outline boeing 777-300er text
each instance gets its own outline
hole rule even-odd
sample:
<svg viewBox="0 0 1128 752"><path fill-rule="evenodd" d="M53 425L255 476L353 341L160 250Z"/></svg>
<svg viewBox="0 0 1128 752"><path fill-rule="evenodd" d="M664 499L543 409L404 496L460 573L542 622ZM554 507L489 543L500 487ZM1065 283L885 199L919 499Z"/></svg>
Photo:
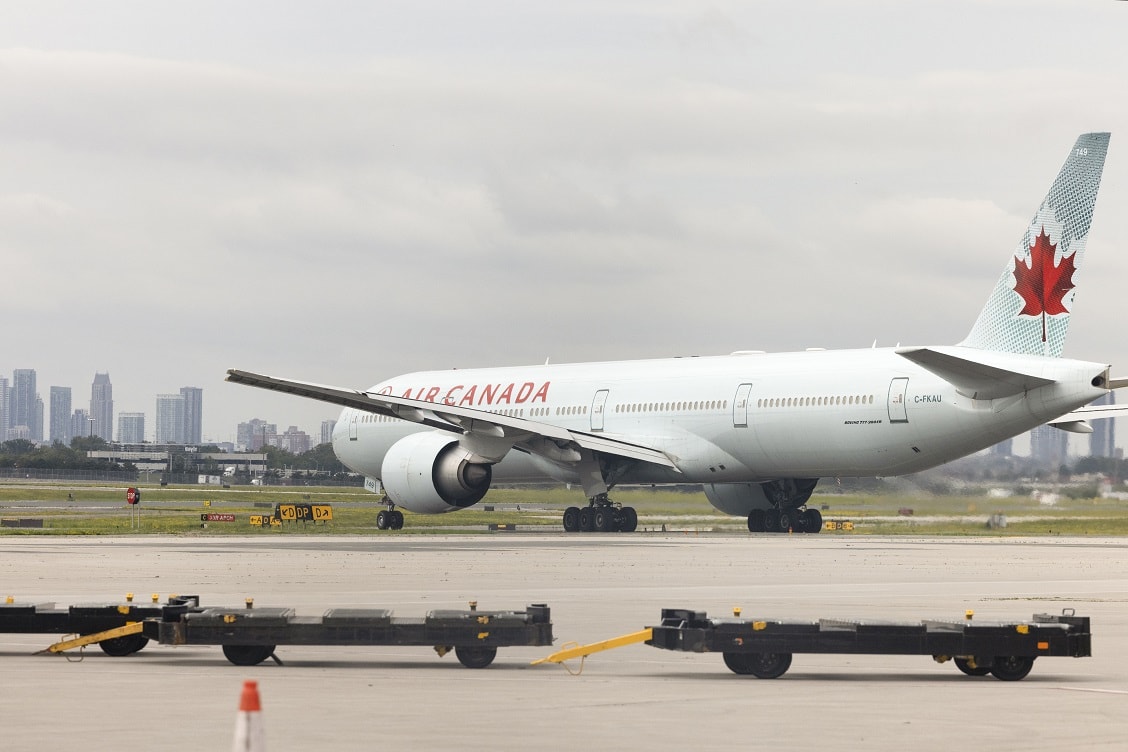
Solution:
<svg viewBox="0 0 1128 752"><path fill-rule="evenodd" d="M638 524L636 510L611 502L608 492L618 484L701 484L710 502L723 513L747 517L749 531L820 531L820 511L806 505L820 477L900 475L924 470L975 452L1043 424L1081 433L1092 431L1085 419L1112 416L1118 408L1087 405L1128 382L1111 378L1109 364L1061 358L1075 293L1074 274L1081 264L1109 140L1108 132L1080 135L966 338L956 345L778 353L739 352L726 356L420 372L397 376L365 390L333 387L231 370L226 380L344 405L333 435L334 450L344 464L382 486L388 508L378 514L378 527L398 529L404 521L396 507L431 515L468 508L482 500L492 484L555 481L581 486L589 503L563 512L566 531L633 531Z"/></svg>

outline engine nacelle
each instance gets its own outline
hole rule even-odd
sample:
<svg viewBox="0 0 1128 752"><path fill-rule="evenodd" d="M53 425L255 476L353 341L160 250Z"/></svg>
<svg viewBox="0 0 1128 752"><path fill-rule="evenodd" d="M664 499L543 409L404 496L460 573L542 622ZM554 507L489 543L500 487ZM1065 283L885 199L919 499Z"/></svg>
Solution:
<svg viewBox="0 0 1128 752"><path fill-rule="evenodd" d="M771 509L771 504L764 492L763 487L758 483L731 483L729 484L705 484L703 488L705 494L710 503L718 510L726 514L737 516L746 516L754 509Z"/></svg>
<svg viewBox="0 0 1128 752"><path fill-rule="evenodd" d="M460 446L458 440L446 432L421 432L409 435L393 444L386 454L382 464L381 482L389 499L399 506L416 513L437 514L470 507L480 501L489 489L492 478L492 465L475 460L472 454Z"/></svg>
<svg viewBox="0 0 1128 752"><path fill-rule="evenodd" d="M704 493L712 505L720 511L734 516L746 516L754 509L769 509L773 507L790 508L800 507L809 500L819 479L793 479L789 478L758 483L704 484Z"/></svg>

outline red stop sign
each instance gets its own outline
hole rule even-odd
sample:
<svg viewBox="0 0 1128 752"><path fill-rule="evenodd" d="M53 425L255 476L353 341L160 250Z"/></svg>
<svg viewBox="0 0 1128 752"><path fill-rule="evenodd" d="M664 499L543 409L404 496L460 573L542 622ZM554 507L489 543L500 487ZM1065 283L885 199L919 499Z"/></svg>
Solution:
<svg viewBox="0 0 1128 752"><path fill-rule="evenodd" d="M140 501L140 491L135 488L131 487L127 489L126 500L128 504L138 504Z"/></svg>

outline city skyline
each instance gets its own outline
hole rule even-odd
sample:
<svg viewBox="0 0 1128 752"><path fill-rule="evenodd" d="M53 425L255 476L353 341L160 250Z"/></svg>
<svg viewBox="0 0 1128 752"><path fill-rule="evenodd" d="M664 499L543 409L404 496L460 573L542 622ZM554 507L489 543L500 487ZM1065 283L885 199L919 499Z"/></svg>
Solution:
<svg viewBox="0 0 1128 752"><path fill-rule="evenodd" d="M124 402L120 400L120 392L115 395L112 373L94 370L90 382L90 401L86 407L75 407L75 387L53 384L47 387L49 397L46 406L42 397L44 382L36 368L18 368L11 371L12 377L0 373L0 441L12 438L25 438L46 443L57 440L67 443L76 436L98 435L110 442L135 443L139 431L143 432L141 442L164 443L162 439L176 439L168 443L198 444L209 443L237 445L238 426L254 416L231 416L228 435L213 435L204 430L204 388L195 386L182 386L176 394L154 393L151 397L152 408L133 410L115 408L115 403L132 405L140 402L131 396ZM288 431L278 434L280 444L302 446L301 434L309 435L310 449L317 444L316 437L325 435L325 426L335 422L338 409L329 407L332 417L321 418L316 425L301 425L293 421L275 421L271 426L286 425ZM179 412L166 415L171 427L161 425L162 398L166 408ZM27 426L26 435L9 436L9 430L17 426ZM103 435L100 420L112 426L109 436ZM128 434L127 440L120 437L123 431ZM17 416L27 422L16 422ZM100 408L101 418L95 415Z"/></svg>

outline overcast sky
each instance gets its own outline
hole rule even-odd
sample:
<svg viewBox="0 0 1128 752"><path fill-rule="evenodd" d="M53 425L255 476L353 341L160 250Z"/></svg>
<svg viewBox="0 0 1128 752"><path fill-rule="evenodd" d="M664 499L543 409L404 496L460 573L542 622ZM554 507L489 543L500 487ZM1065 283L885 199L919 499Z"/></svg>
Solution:
<svg viewBox="0 0 1128 752"><path fill-rule="evenodd" d="M156 396L189 385L204 388L204 438L233 441L237 423L256 417L314 433L335 407L224 383L228 367L359 388L411 370L826 347L954 343L963 339L1079 132L1113 131L1065 355L1108 362L1128 377L1123 299L1128 281L1128 246L1121 235L1128 198L1128 3L1110 0L667 2L662 0L411 2L0 2L0 256L4 263L0 373L34 367L45 402L51 385L72 386L75 408L86 408L95 371L111 373L116 411L144 411L152 439Z"/></svg>

